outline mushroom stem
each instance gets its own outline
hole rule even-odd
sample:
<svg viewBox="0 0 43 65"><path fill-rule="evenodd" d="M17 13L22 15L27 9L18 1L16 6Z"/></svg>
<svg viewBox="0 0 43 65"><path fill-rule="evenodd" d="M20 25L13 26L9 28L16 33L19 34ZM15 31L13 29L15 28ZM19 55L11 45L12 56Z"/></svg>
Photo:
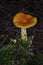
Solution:
<svg viewBox="0 0 43 65"><path fill-rule="evenodd" d="M27 40L27 33L26 28L21 28L21 39L26 40Z"/></svg>

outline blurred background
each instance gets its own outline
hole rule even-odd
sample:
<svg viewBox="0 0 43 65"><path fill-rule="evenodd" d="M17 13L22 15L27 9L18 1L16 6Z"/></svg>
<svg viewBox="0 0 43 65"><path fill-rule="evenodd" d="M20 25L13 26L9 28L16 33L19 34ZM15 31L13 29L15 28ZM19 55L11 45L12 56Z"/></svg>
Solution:
<svg viewBox="0 0 43 65"><path fill-rule="evenodd" d="M33 16L37 17L38 21L38 23L33 27L29 29L27 29L28 37L31 35L34 35L35 37L33 43L35 49L33 49L37 52L43 52L43 0L0 0L0 36L2 34L6 34L7 36L7 41L5 42L8 42L9 38L13 38L20 37L20 34L21 30L15 26L14 27L13 20L13 16L15 16L15 14L22 11L22 12L33 15ZM19 30L19 31L18 32L18 30ZM1 45L0 44L0 46L1 46Z"/></svg>

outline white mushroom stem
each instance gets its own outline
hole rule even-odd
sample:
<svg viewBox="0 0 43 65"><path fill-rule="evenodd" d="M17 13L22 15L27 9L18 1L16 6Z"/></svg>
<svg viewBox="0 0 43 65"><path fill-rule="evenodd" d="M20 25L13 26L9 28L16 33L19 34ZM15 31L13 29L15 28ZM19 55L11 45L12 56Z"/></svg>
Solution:
<svg viewBox="0 0 43 65"><path fill-rule="evenodd" d="M27 33L26 28L21 28L21 39L26 40L27 40Z"/></svg>

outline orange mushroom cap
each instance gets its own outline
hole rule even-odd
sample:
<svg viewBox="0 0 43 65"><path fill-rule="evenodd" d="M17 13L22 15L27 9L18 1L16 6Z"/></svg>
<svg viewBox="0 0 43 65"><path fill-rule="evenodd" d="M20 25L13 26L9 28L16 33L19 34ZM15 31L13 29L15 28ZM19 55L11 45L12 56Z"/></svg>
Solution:
<svg viewBox="0 0 43 65"><path fill-rule="evenodd" d="M17 14L16 14L13 19L13 22L17 27L22 28L28 28L34 26L37 22L37 18L27 14L25 14L21 12Z"/></svg>

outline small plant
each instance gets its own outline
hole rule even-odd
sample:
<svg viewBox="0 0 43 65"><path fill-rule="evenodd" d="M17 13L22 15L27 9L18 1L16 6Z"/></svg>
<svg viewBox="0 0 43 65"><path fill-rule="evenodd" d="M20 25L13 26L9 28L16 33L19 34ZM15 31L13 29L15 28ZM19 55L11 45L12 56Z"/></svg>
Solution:
<svg viewBox="0 0 43 65"><path fill-rule="evenodd" d="M14 44L14 42L10 40L8 44L0 48L0 65L43 65L43 53L40 53L34 54L33 51L32 47L33 49L32 41L34 38L34 36L30 36L28 40L27 41L20 39L17 40L16 44ZM3 39L1 37L0 35L0 39ZM3 36L2 35L2 37L3 37Z"/></svg>

